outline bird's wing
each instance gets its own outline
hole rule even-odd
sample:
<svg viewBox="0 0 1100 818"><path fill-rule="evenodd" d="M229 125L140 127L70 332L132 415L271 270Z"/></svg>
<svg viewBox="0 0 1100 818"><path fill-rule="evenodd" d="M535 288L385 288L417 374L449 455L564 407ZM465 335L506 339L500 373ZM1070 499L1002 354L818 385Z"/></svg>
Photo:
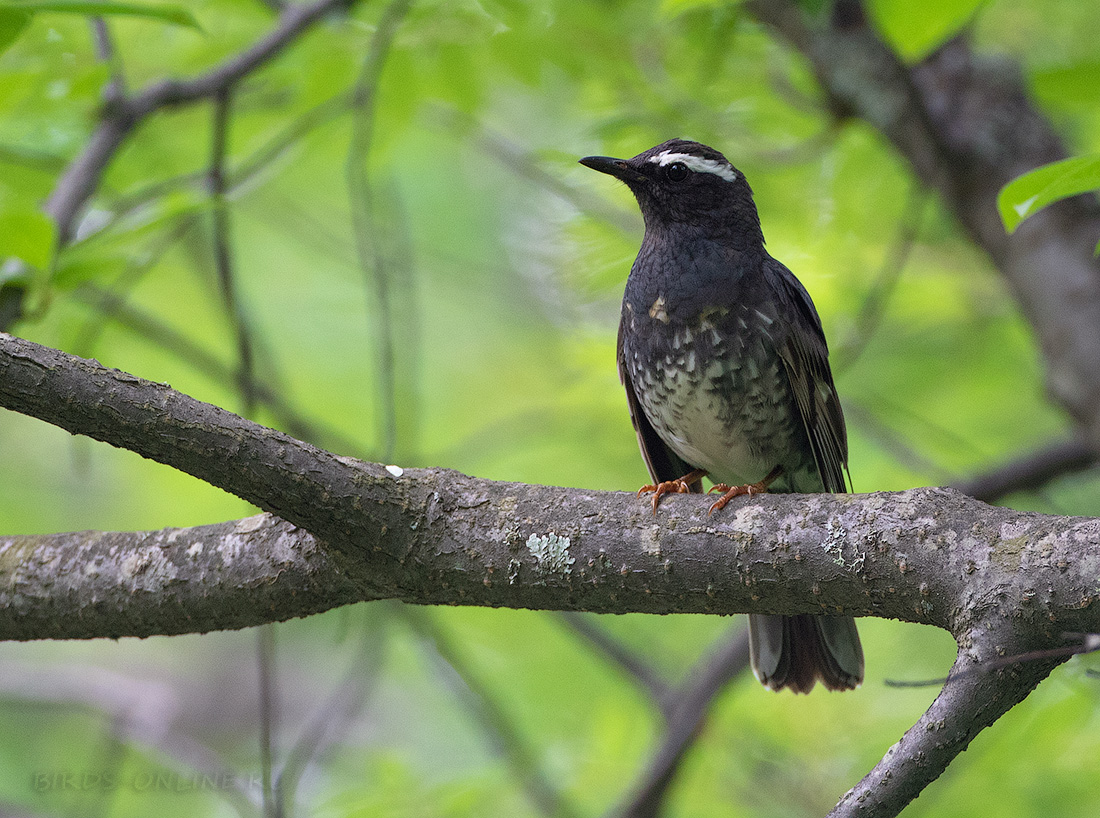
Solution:
<svg viewBox="0 0 1100 818"><path fill-rule="evenodd" d="M763 271L779 301L776 306L780 315L791 315L791 326L784 337L779 339L779 352L786 370L825 490L837 493L846 492L847 446L846 429L841 406L834 384L828 361L828 348L819 317L809 295L794 275L781 262L768 258Z"/></svg>
<svg viewBox="0 0 1100 818"><path fill-rule="evenodd" d="M625 388L631 420L636 431L640 450L652 480L656 483L675 480L691 472L695 467L685 462L663 442L646 417L635 392L626 362L623 346L623 325L621 320L617 343L617 366L621 382ZM702 485L699 479L690 484L693 491L702 491Z"/></svg>

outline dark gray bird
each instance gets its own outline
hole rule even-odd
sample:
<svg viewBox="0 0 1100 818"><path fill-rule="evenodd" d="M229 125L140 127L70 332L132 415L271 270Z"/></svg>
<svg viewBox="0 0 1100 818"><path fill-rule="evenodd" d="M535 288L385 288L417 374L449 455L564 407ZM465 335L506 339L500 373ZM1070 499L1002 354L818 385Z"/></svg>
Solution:
<svg viewBox="0 0 1100 818"><path fill-rule="evenodd" d="M618 367L643 455L654 483L641 491L652 491L655 514L660 496L669 492L701 491L701 478L708 475L723 494L710 508L715 512L737 495L764 492L846 492L847 441L844 420L830 370L826 340L813 302L795 275L767 253L750 185L719 151L695 142L674 138L627 160L598 156L583 158L580 163L622 180L637 197L646 233L626 284L618 338ZM753 673L766 687L808 693L818 679L831 690L854 689L863 679L863 654L853 617L749 615Z"/></svg>

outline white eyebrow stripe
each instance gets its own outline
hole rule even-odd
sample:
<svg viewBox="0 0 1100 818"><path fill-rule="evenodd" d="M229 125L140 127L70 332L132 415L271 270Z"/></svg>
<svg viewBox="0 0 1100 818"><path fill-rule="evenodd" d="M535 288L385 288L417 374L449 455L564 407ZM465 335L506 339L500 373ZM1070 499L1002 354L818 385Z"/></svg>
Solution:
<svg viewBox="0 0 1100 818"><path fill-rule="evenodd" d="M685 153L677 153L667 150L648 159L647 161L663 166L676 162L680 162L693 171L712 174L732 183L737 179L737 174L728 163L704 158Z"/></svg>

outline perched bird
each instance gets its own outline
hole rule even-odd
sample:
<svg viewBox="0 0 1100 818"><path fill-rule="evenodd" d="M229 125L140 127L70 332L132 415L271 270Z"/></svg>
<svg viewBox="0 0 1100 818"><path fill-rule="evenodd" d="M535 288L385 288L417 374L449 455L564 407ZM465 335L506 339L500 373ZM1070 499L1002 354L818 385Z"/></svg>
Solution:
<svg viewBox="0 0 1100 818"><path fill-rule="evenodd" d="M750 185L719 151L695 142L674 138L627 160L593 155L579 161L588 167L618 178L634 192L645 222L644 238L626 284L618 337L617 362L643 456L654 483L638 492L652 491L654 512L663 493L702 491L701 477L708 476L723 493L710 509L716 512L737 495L764 492L846 492L847 441L844 420L830 370L826 340L813 302L795 275L767 253ZM818 679L831 690L853 689L863 680L863 654L853 617L749 615L751 658L754 674L766 687L808 693Z"/></svg>

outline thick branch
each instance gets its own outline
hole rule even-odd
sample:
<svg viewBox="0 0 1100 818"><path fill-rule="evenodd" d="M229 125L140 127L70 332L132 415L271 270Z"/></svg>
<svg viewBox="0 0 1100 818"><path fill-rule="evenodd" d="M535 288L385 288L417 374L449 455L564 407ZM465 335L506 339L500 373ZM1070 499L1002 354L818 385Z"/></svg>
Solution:
<svg viewBox="0 0 1100 818"><path fill-rule="evenodd" d="M632 495L484 481L441 470L405 470L341 458L156 384L0 333L0 405L170 464L277 514L208 528L133 534L85 534L0 538L0 639L71 638L193 632L279 620L359 600L390 598L422 604L459 604L605 612L814 613L888 617L950 629L962 646L956 676L917 725L837 807L838 815L895 815L984 728L1025 696L1061 659L1032 661L1007 669L981 663L1065 643L1064 632L1100 632L1095 576L1100 568L1100 520L1027 514L987 506L950 490L924 489L894 494L757 496L735 503L713 518L697 496L668 497L656 518ZM661 769L670 769L684 743L674 740Z"/></svg>
<svg viewBox="0 0 1100 818"><path fill-rule="evenodd" d="M668 498L657 517L631 495L484 481L443 470L403 470L341 458L172 390L24 340L0 334L0 404L183 470L278 515L327 544L324 553L355 588L339 587L333 605L357 599L395 598L410 602L596 611L834 613L887 617L945 627L960 638L994 615L1010 620L1027 648L1057 643L1061 631L1100 632L1095 576L1100 565L1100 521L1029 514L988 507L948 490L926 489L897 494L778 496L754 498L713 517L696 497ZM136 586L125 565L102 575L117 578L114 592L100 583L87 599L112 599L126 628L114 620L101 631L88 617L54 617L18 599L47 595L67 549L36 538L7 538L1 588L8 597L0 638L116 636L239 626L308 612L294 601L273 611L241 608L230 619L167 623L156 612L158 590L175 595L187 579L202 586L192 593L218 594L224 557L198 549L149 551L148 535L130 535L134 540L114 543L110 552L120 564L131 558L155 587ZM213 551L244 548L246 541L230 531L207 540ZM301 583L318 571L334 587L328 563L285 581ZM79 604L80 573L73 571L66 594ZM177 569L155 570L157 553L171 555ZM279 580L279 570L257 572L253 584ZM301 547L312 555L315 540L303 536ZM99 558L84 557L68 565L94 565ZM227 591L240 586L241 578L229 575Z"/></svg>
<svg viewBox="0 0 1100 818"><path fill-rule="evenodd" d="M323 545L308 533L270 514L214 525L146 532L80 532L49 535L0 537L0 639L10 640L89 638L191 633L247 627L319 612L358 600L354 586L342 575Z"/></svg>
<svg viewBox="0 0 1100 818"><path fill-rule="evenodd" d="M995 622L990 629L978 629L961 649L948 682L932 705L864 778L843 797L827 818L879 818L896 815L942 773L954 758L965 749L976 736L1021 701L1064 659L1031 661L1013 665L1011 669L990 669L991 665L1003 659L1004 646L1015 641L1006 624Z"/></svg>

